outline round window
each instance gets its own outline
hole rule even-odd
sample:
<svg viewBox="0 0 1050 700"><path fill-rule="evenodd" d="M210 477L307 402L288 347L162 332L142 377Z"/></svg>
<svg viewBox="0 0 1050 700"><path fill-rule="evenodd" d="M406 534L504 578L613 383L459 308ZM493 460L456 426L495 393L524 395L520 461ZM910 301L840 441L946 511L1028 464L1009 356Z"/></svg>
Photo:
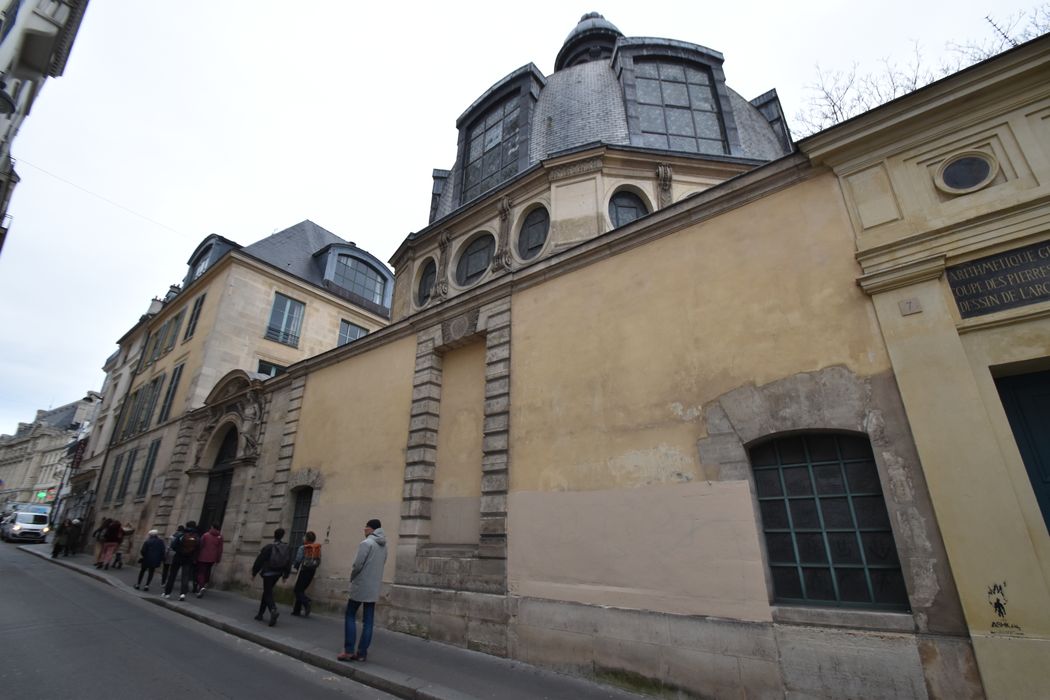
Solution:
<svg viewBox="0 0 1050 700"><path fill-rule="evenodd" d="M991 155L981 152L967 152L955 156L945 161L937 173L936 184L942 190L952 194L962 194L975 191L989 184L998 172L998 166L995 160Z"/></svg>
<svg viewBox="0 0 1050 700"><path fill-rule="evenodd" d="M518 238L518 252L521 259L528 260L539 254L546 242L550 223L550 218L546 209L541 207L535 209L526 216Z"/></svg>
<svg viewBox="0 0 1050 700"><path fill-rule="evenodd" d="M433 259L429 259L424 266L420 278L417 293L417 305L424 306L430 299L433 292L436 280L436 265Z"/></svg>
<svg viewBox="0 0 1050 700"><path fill-rule="evenodd" d="M495 240L491 234L486 233L476 238L465 247L458 260L456 271L456 280L459 285L464 286L470 285L480 279L486 272L492 260L495 246Z"/></svg>

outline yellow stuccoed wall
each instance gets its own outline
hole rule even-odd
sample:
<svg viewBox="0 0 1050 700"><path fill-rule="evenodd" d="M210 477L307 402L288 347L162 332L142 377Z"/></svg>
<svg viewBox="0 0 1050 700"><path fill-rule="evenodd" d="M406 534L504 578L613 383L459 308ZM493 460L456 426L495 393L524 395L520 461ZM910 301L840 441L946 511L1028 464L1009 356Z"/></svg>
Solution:
<svg viewBox="0 0 1050 700"><path fill-rule="evenodd" d="M306 383L293 461L293 470L313 469L324 474L324 485L310 513L309 528L315 531L323 544L337 543L324 549L325 568L322 577L345 582L365 523L371 518L381 518L388 538L388 555L384 580L392 581L405 464L404 453L409 423L416 339L413 335L383 346L381 350L356 355L310 373Z"/></svg>
<svg viewBox="0 0 1050 700"><path fill-rule="evenodd" d="M479 537L480 515L483 409L485 380L485 344L480 341L445 353L442 359L442 398L440 410L434 490L431 541L435 543L464 543L477 542Z"/></svg>
<svg viewBox="0 0 1050 700"><path fill-rule="evenodd" d="M830 172L701 224L525 290L513 297L511 440L508 574L511 591L520 595L673 612L769 620L770 609L755 513L746 481L709 482L698 459L697 440L705 435L699 419L703 404L742 384L761 384L800 373L842 364L861 377L887 371L889 365L868 299L858 287L848 218Z"/></svg>

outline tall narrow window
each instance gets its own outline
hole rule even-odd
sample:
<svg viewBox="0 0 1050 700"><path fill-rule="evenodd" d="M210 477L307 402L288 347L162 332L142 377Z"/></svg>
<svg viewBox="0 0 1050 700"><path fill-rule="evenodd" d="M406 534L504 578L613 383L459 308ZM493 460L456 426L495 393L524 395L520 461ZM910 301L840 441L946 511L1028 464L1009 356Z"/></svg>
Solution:
<svg viewBox="0 0 1050 700"><path fill-rule="evenodd" d="M165 353L171 350L174 346L177 340L178 335L181 328L181 324L185 314L185 308L172 319L170 328L168 332L163 351Z"/></svg>
<svg viewBox="0 0 1050 700"><path fill-rule="evenodd" d="M515 95L495 106L474 122L467 135L462 201L467 202L513 176L518 170L519 130L519 98Z"/></svg>
<svg viewBox="0 0 1050 700"><path fill-rule="evenodd" d="M265 335L267 339L294 347L298 345L305 306L302 302L297 301L280 293L276 293L268 327Z"/></svg>
<svg viewBox="0 0 1050 700"><path fill-rule="evenodd" d="M303 543L303 539L308 527L309 516L313 494L313 489L308 486L295 490L295 500L289 540L290 547L295 551Z"/></svg>
<svg viewBox="0 0 1050 700"><path fill-rule="evenodd" d="M120 486L116 498L122 501L126 495L130 482L131 477L137 457L138 449L134 447L127 455L125 462L123 475L120 482Z"/></svg>
<svg viewBox="0 0 1050 700"><path fill-rule="evenodd" d="M162 440L158 439L152 442L149 446L147 456L137 489L136 495L140 497L145 495L149 487L149 483L152 476L160 445Z"/></svg>
<svg viewBox="0 0 1050 700"><path fill-rule="evenodd" d="M338 345L344 345L369 333L367 329L345 320L341 320L339 334Z"/></svg>
<svg viewBox="0 0 1050 700"><path fill-rule="evenodd" d="M112 469L103 500L107 503L112 501L117 483L121 472L122 464L125 456L122 454L117 456L112 468Z"/></svg>
<svg viewBox="0 0 1050 700"><path fill-rule="evenodd" d="M425 265L421 274L417 292L417 304L421 306L425 305L431 298L434 288L436 280L436 265L433 259L429 259Z"/></svg>
<svg viewBox="0 0 1050 700"><path fill-rule="evenodd" d="M776 601L781 602L907 610L909 602L872 449L866 437L818 433L785 437L764 442L749 449Z"/></svg>
<svg viewBox="0 0 1050 700"><path fill-rule="evenodd" d="M143 409L141 412L140 421L136 432L148 430L152 420L152 416L163 385L164 376L162 374L160 377L154 378L144 391L143 404Z"/></svg>
<svg viewBox="0 0 1050 700"><path fill-rule="evenodd" d="M183 339L186 340L190 339L194 334L201 312L201 311L206 295L203 294L194 301L191 311L185 334Z"/></svg>
<svg viewBox="0 0 1050 700"><path fill-rule="evenodd" d="M184 366L184 363L176 366L173 371L168 387L161 405L160 413L158 417L158 423L162 423L168 420Z"/></svg>
<svg viewBox="0 0 1050 700"><path fill-rule="evenodd" d="M386 280L382 274L371 266L349 255L338 255L336 261L334 276L335 283L344 289L373 303L380 305L384 303Z"/></svg>

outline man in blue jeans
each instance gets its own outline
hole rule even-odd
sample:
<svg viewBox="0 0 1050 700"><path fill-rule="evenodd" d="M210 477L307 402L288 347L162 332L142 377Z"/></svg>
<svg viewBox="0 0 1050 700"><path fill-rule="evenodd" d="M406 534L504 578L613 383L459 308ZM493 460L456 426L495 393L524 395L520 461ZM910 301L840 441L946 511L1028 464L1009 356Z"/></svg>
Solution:
<svg viewBox="0 0 1050 700"><path fill-rule="evenodd" d="M383 572L387 554L385 534L378 519L370 519L364 528L365 538L360 544L352 568L350 580L350 593L345 615L345 628L344 651L336 657L341 661L366 661L373 631L375 603L379 598ZM356 617L358 609L364 607L362 618L363 631L359 643L356 634Z"/></svg>

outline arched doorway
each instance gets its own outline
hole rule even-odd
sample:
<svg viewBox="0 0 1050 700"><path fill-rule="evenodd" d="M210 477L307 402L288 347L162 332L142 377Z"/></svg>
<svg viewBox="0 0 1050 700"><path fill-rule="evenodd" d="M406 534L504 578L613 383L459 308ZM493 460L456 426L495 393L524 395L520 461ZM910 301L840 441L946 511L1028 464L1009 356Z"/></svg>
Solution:
<svg viewBox="0 0 1050 700"><path fill-rule="evenodd" d="M202 531L213 525L221 529L225 514L229 497L233 474L233 463L237 455L238 439L238 432L235 427L230 426L223 439L213 466L210 472L202 510L197 522Z"/></svg>

